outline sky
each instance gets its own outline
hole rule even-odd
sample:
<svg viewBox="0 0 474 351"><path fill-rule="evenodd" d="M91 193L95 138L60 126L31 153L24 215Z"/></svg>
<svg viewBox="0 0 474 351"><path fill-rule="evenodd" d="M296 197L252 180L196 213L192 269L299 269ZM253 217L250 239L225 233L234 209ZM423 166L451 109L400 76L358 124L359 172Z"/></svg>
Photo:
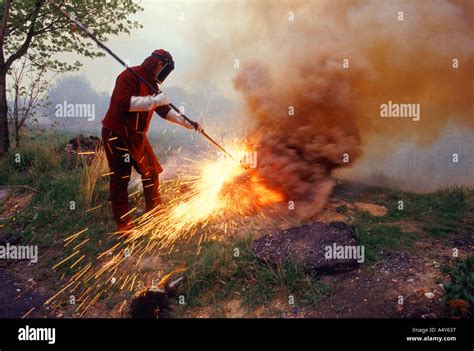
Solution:
<svg viewBox="0 0 474 351"><path fill-rule="evenodd" d="M254 6L256 10L261 11L263 0L251 0L247 3L240 0L222 0L208 1L196 0L180 1L158 0L133 0L139 1L144 10L129 18L141 22L144 28L132 30L129 35L110 36L106 44L115 53L132 66L138 65L155 49L163 48L171 52L175 61L175 70L168 78L161 88L166 93L168 88L175 104L179 106L187 98L178 96L183 89L196 94L203 85L210 87L212 96L221 95L239 107L245 106L242 96L234 88L233 80L239 73L239 68L234 67L234 58L240 58L241 66L250 61L262 59L270 62L283 73L291 67L275 64L277 55L272 50L283 50L281 42L297 48L295 57L290 58L308 57L308 40L317 42L318 51L326 39L332 46L330 32L338 33L339 26L332 27L330 19L314 12L305 13L310 24L316 26L318 30L311 34L324 34L320 37L310 35L294 36L287 18L288 14L294 8L279 1L268 0L268 3L279 4L271 11L253 12L248 9ZM464 144L465 135L459 135L454 133L427 152L423 150L411 139L399 147L399 152L390 159L384 153L385 163L378 159L361 160L351 173L351 177L358 173L365 176L368 170L380 169L397 175L410 150L417 150L432 155L425 163L430 167L431 163L442 164L434 160L436 147L452 149L457 143ZM94 59L79 57L83 65L80 70L71 74L84 76L96 91L111 95L117 75L125 69L109 55ZM355 23L369 23L378 17L368 10L367 22L361 14L366 12L368 6L362 6L348 16ZM202 101L202 106L196 103L198 107L191 118L199 118L200 112L207 110L206 101ZM211 130L217 123L205 116L204 125L214 133L220 129ZM61 54L60 58L67 60L78 60L77 55ZM306 24L298 20L304 16L302 10L297 15L297 23ZM342 1L328 2L336 8ZM370 32L362 32L362 37L374 35ZM427 168L416 166L421 173ZM238 110L235 115L244 121ZM378 6L379 2L373 1L373 7ZM223 129L229 129L226 121ZM446 169L442 174L450 175ZM341 18L346 18L342 11ZM472 173L468 176L472 180ZM376 33L385 33L380 30Z"/></svg>
<svg viewBox="0 0 474 351"><path fill-rule="evenodd" d="M225 25L225 19L217 16L209 20L209 6L213 2L197 1L186 2L174 1L148 0L134 0L139 1L144 10L129 19L138 20L144 28L131 30L130 35L122 34L118 36L111 36L106 45L120 57L131 65L139 65L155 49L162 48L171 52L175 61L175 70L168 78L162 89L166 92L166 86L178 86L193 89L200 83L189 79L199 59L199 55L195 49L196 39L192 34L195 25L203 26L207 23L213 26L218 22ZM95 59L79 58L83 66L76 74L83 75L92 83L96 90L111 93L116 77L124 69L113 58L107 56ZM232 79L236 72L232 66L232 61L229 61L229 69L225 77L215 75L207 77L220 93L229 97L235 96L233 92ZM64 55L64 58L69 59L70 55Z"/></svg>

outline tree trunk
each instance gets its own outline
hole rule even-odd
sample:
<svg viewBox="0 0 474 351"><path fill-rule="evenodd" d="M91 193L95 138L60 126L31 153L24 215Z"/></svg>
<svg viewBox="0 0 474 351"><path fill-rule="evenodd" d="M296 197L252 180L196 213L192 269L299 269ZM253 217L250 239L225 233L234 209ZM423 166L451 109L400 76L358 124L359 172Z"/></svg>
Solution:
<svg viewBox="0 0 474 351"><path fill-rule="evenodd" d="M15 140L16 142L15 147L19 148L20 134L20 126L18 122L18 115L16 115L14 121L15 121L14 124L15 131L14 129L15 135ZM18 111L15 111L15 115L16 113Z"/></svg>
<svg viewBox="0 0 474 351"><path fill-rule="evenodd" d="M8 151L10 147L10 143L8 125L8 110L6 94L6 68L4 64L0 64L0 158L4 156Z"/></svg>

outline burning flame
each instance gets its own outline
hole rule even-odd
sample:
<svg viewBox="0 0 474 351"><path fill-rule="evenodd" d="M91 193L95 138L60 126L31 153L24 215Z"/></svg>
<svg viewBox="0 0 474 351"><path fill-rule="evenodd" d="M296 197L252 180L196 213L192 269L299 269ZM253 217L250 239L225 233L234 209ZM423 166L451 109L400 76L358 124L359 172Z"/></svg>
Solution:
<svg viewBox="0 0 474 351"><path fill-rule="evenodd" d="M226 234L229 228L239 228L242 216L254 215L265 216L265 209L270 209L285 199L283 194L267 186L258 173L258 169L247 169L231 158L222 158L214 161L206 160L195 161L190 169L185 168L182 176L169 182L164 190L164 194L168 199L165 206L146 213L134 221L135 228L131 233L116 244L98 255L97 260L103 261L99 264L83 261L73 261L69 268L75 268L75 272L69 280L59 292L47 301L48 304L54 301L59 304L58 297L62 294L79 293L83 301L75 310L82 314L105 293L115 288L121 290L127 288L132 291L139 276L136 267L145 255L157 257L163 249L172 250L177 242L199 235L198 250L203 242L211 239L211 235L218 233ZM248 151L245 145L233 145L233 155L240 155ZM68 246L88 230L86 229L70 236L66 242ZM65 263L74 257L79 257L79 248L54 267Z"/></svg>
<svg viewBox="0 0 474 351"><path fill-rule="evenodd" d="M188 185L189 190L177 197L173 197L164 209L158 209L138 219L135 232L128 240L135 240L139 237L148 236L150 241L156 241L159 247L171 247L178 238L193 236L197 230L209 225L218 224L228 225L228 220L237 216L255 213L256 209L260 209L283 200L283 195L277 191L269 188L258 175L258 171L254 169L247 169L231 158L222 158L216 161L203 161L197 163L197 170L189 173L198 173L198 176L185 176L183 183ZM245 146L234 146L234 155L240 155L248 152Z"/></svg>
<svg viewBox="0 0 474 351"><path fill-rule="evenodd" d="M196 223L217 214L228 207L229 203L228 199L222 197L221 192L225 184L231 182L245 171L243 167L234 161L227 158L213 163L205 164L202 168L201 174L195 184L193 194L188 198L173 209L171 213L171 218L177 222L182 221Z"/></svg>

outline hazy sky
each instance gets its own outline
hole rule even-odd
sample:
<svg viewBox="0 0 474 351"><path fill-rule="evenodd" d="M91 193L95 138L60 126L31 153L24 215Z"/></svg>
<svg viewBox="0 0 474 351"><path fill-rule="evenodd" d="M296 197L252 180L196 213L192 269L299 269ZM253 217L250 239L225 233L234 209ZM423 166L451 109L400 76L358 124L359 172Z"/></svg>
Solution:
<svg viewBox="0 0 474 351"><path fill-rule="evenodd" d="M195 92L200 85L211 83L212 90L211 95L222 95L233 100L238 100L240 95L234 89L232 80L240 71L233 66L235 58L240 58L242 65L253 60L269 61L276 67L283 69L293 61L284 62L284 66L274 65L279 56L272 53L288 43L297 50L290 51L298 56L307 55L306 41L292 34L292 25L288 20L288 11L293 10L290 3L268 0L268 4L276 5L271 12L262 5L263 10L253 17L248 5L261 5L265 0L223 0L207 1L195 0L181 1L159 0L135 0L140 2L144 10L131 18L140 22L144 28L134 30L128 35L112 36L106 44L120 57L132 65L139 65L154 49L163 48L171 52L174 58L176 69L169 77L162 88L165 93L168 87L184 88ZM124 68L108 55L102 58L92 60L79 57L84 66L75 74L83 75L97 91L111 94L117 76ZM314 37L309 35L308 40L315 40L319 46L327 40L330 45L331 32L337 33L339 28L327 18L312 11L305 16L300 12L296 12L298 18L306 18L306 25L321 24L322 29L316 26ZM377 18L365 5L351 12L353 21L365 23L360 14L368 11L367 24ZM456 148L455 139L461 144L462 137L454 135L440 145L441 149L448 144L450 150ZM394 162L394 174L399 171L398 161L407 157L405 150ZM390 6L375 8L379 1L373 1L369 7L381 12L384 8L390 14ZM424 152L429 148L422 149L407 137L410 148ZM360 161L361 168L373 169L374 167ZM388 3L409 5L410 1L395 1ZM378 158L375 164L379 168L383 168L382 161ZM63 55L61 57L78 59L77 55ZM178 105L184 102L177 99L173 101ZM243 107L245 103L238 103L236 108ZM240 113L235 113L238 118L244 120ZM385 164L387 172L391 165ZM420 162L419 171L424 170ZM436 5L426 7L436 9ZM472 173L468 176L472 183ZM436 164L442 164L437 161L432 161ZM333 1L339 4L343 1ZM470 153L464 150L464 154Z"/></svg>
<svg viewBox="0 0 474 351"><path fill-rule="evenodd" d="M195 49L195 38L191 34L195 25L204 25L209 22L203 12L209 11L209 7L213 3L208 1L183 1L141 0L141 5L145 10L130 18L138 20L144 28L132 30L130 35L111 36L106 44L120 57L132 65L138 65L155 49L162 48L171 52L175 61L175 71L169 76L162 90L166 90L166 86L179 86L193 88L188 81L187 76L191 74L200 56ZM116 76L124 69L112 57L106 57L92 60L80 57L83 67L73 74L84 74L98 91L112 92ZM227 77L218 78L209 76L209 80L225 95L232 95L232 78L236 71L229 69ZM226 20L217 18L218 22ZM213 22L215 24L216 18L212 18ZM229 62L230 69L233 62Z"/></svg>

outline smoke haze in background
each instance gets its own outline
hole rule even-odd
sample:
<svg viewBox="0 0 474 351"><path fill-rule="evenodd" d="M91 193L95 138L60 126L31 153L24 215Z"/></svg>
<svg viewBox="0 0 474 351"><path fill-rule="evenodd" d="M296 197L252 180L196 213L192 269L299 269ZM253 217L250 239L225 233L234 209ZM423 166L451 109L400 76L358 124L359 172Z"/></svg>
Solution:
<svg viewBox="0 0 474 351"><path fill-rule="evenodd" d="M177 106L184 105L189 116L202 122L207 131L219 140L236 133L247 136L259 150L259 164L277 168L281 175L268 181L279 183L294 183L294 193L306 193L315 178L325 184L322 189L330 188L329 172L344 178L386 183L418 190L427 190L452 183L473 185L472 101L473 93L473 25L474 1L421 1L317 1L307 0L296 2L273 1L197 2L143 0L144 12L136 15L145 27L127 36L112 38L108 43L120 56L138 65L151 50L161 46L170 50L176 59L177 67L163 88ZM82 71L100 95L105 89L110 97L116 76L123 68L108 57L92 61L85 58ZM189 133L154 117L150 133L157 151L163 152L163 143L173 140L172 149L181 144L184 151L194 152L196 138L190 139ZM379 116L380 105L390 100L396 103L421 103L421 120L415 123L409 119L383 118ZM460 164L452 164L451 157L453 152L459 152ZM282 171L283 164L298 158L299 162ZM349 153L350 163L342 163L342 153ZM452 69L452 58L459 59L459 69ZM342 69L342 59L349 59L349 69ZM288 106L294 106L295 116L288 116ZM322 163L312 172L309 166L318 161ZM404 21L398 21L398 11L403 11ZM289 11L294 12L294 21L289 20ZM101 105L102 97L93 101ZM300 165L305 171L294 170Z"/></svg>
<svg viewBox="0 0 474 351"><path fill-rule="evenodd" d="M238 59L240 67L236 68L234 86L242 95L245 105L242 115L254 129L248 137L257 151L262 173L269 183L284 188L288 199L304 200L303 217L319 210L330 193L332 185L330 175L334 169L361 164L378 164L372 172L384 171L384 160L392 159L410 143L418 153L425 152L430 158L430 148L450 128L471 132L474 125L472 98L474 65L473 21L474 2L439 0L435 1L361 1L241 2L234 4L218 4L211 11L219 17L208 17L205 25L195 28L196 45L201 54L196 74L218 75ZM409 118L380 118L380 105L388 102L417 104L421 105L421 119L416 122ZM451 154L460 150L446 142L444 155L436 154L440 172L453 166ZM463 170L472 166L472 146L460 159ZM415 153L407 151L402 158L408 163ZM472 182L472 174L468 171L467 177L457 181ZM453 59L459 60L459 69L452 68ZM351 172L340 171L341 176L351 178ZM348 59L349 68L343 68L343 59ZM353 174L360 176L364 173L359 168ZM349 157L349 163L343 163L344 155ZM399 20L399 11L403 11L403 21ZM294 21L289 20L291 10L294 14ZM294 115L289 114L290 106L294 107ZM225 18L225 29L219 29Z"/></svg>

